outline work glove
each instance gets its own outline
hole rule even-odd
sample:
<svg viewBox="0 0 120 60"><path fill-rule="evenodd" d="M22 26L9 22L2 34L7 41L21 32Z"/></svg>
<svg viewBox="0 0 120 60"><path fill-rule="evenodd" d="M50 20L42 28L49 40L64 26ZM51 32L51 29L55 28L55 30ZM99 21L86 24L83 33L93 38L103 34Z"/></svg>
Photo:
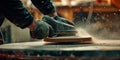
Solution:
<svg viewBox="0 0 120 60"><path fill-rule="evenodd" d="M59 16L55 16L57 17L54 17L54 19L65 23L68 24L75 26L74 23L71 22L66 19Z"/></svg>
<svg viewBox="0 0 120 60"><path fill-rule="evenodd" d="M53 28L47 23L41 20L37 20L36 23L37 27L32 31L30 31L31 36L32 38L41 39L48 37L52 37L54 33Z"/></svg>
<svg viewBox="0 0 120 60"><path fill-rule="evenodd" d="M56 36L62 33L65 33L66 35L66 32L76 32L75 27L73 25L66 23L68 22L64 22L61 20L62 21L56 20L55 19L50 17L51 16L45 15L42 20L45 22L46 22L51 25L54 30L54 32Z"/></svg>

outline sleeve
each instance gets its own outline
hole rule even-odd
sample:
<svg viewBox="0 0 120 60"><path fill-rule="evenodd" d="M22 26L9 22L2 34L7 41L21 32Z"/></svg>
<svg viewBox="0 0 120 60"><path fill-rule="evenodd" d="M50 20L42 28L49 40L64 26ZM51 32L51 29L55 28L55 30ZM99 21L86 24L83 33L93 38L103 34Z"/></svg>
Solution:
<svg viewBox="0 0 120 60"><path fill-rule="evenodd" d="M10 21L16 25L21 28L25 28L29 26L33 21L34 18L33 17L27 10L23 5L21 1L19 0L3 0L4 2L3 1L4 9L3 7L4 15L4 16L10 20Z"/></svg>
<svg viewBox="0 0 120 60"><path fill-rule="evenodd" d="M53 5L51 0L31 0L35 7L36 7L45 15L55 12L55 9L54 5Z"/></svg>

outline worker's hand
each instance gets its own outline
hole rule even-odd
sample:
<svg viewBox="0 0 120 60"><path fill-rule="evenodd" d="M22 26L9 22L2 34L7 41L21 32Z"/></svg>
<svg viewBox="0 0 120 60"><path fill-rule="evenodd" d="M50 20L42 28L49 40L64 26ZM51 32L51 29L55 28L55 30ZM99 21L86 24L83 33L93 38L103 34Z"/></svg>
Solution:
<svg viewBox="0 0 120 60"><path fill-rule="evenodd" d="M57 17L54 17L54 19L68 24L75 26L73 25L75 24L66 19L59 16L55 16Z"/></svg>
<svg viewBox="0 0 120 60"><path fill-rule="evenodd" d="M47 23L43 21L39 20L36 22L37 27L32 31L30 31L31 36L32 38L41 39L48 37L52 37L54 33L53 28Z"/></svg>
<svg viewBox="0 0 120 60"><path fill-rule="evenodd" d="M75 28L76 27L72 25L67 23L68 22L63 22L58 20L54 20L56 19L50 17L50 16L45 15L43 18L43 22L44 21L51 25L53 28L56 35L60 34L62 32L69 32L67 31L71 32L76 31Z"/></svg>

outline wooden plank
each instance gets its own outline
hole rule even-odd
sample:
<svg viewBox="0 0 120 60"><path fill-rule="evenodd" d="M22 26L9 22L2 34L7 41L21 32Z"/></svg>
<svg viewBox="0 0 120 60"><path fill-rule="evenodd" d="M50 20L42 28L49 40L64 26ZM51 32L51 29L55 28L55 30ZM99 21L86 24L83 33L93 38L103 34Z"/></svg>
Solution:
<svg viewBox="0 0 120 60"><path fill-rule="evenodd" d="M92 38L90 37L57 37L53 38L45 38L44 41L46 42L50 42L63 43L73 43L71 42L76 43L92 43Z"/></svg>

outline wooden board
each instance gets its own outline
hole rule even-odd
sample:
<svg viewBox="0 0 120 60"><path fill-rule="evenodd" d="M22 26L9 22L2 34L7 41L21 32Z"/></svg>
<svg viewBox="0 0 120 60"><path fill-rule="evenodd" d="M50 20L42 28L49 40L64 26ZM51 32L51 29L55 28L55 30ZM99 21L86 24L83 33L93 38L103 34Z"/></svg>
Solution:
<svg viewBox="0 0 120 60"><path fill-rule="evenodd" d="M55 37L53 38L45 38L44 41L46 42L50 42L63 43L92 43L92 38L90 37Z"/></svg>

